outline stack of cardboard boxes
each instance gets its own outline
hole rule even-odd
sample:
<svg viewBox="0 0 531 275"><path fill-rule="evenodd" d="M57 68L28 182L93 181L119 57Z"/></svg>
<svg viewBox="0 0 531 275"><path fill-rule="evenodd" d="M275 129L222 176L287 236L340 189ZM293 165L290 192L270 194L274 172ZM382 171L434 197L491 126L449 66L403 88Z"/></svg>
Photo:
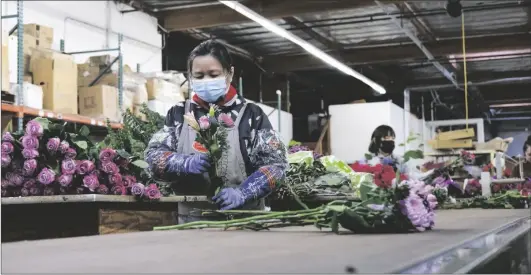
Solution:
<svg viewBox="0 0 531 275"><path fill-rule="evenodd" d="M77 80L78 84L78 95L79 113L82 115L100 119L108 119L112 121L119 121L118 102L117 76L111 72L106 72L98 79L98 77L108 66L112 62L110 54L109 55L99 56L90 57L87 63L78 64ZM92 86L89 85L94 82Z"/></svg>
<svg viewBox="0 0 531 275"><path fill-rule="evenodd" d="M147 80L148 105L149 109L159 113L160 114L165 116L170 108L178 102L185 100L183 93L181 91L180 86L176 84L160 78L151 78Z"/></svg>
<svg viewBox="0 0 531 275"><path fill-rule="evenodd" d="M53 42L53 29L39 24L25 24L23 38L24 70L24 105L31 107L45 109L61 113L70 114L77 114L77 80L75 76L77 70L77 66L72 56L67 55L56 52L50 49Z"/></svg>

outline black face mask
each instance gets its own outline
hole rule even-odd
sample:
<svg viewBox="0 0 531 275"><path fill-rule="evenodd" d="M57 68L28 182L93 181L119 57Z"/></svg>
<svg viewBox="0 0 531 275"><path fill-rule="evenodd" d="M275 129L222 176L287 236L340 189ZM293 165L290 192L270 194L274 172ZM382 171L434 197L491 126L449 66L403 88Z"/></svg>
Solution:
<svg viewBox="0 0 531 275"><path fill-rule="evenodd" d="M395 142L390 140L383 140L385 141L381 141L381 146L380 148L383 153L390 154L394 151L395 147Z"/></svg>

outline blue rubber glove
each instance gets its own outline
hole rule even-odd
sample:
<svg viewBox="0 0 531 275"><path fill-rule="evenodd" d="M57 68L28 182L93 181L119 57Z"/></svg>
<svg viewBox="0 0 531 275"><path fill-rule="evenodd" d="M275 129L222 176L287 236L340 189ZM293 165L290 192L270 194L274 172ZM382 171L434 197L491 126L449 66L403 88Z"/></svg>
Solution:
<svg viewBox="0 0 531 275"><path fill-rule="evenodd" d="M181 154L173 154L168 161L167 168L168 172L172 172L180 174L182 173L187 174L201 174L207 171L211 165L208 156L204 154L183 155Z"/></svg>
<svg viewBox="0 0 531 275"><path fill-rule="evenodd" d="M240 207L244 205L246 201L245 197L242 191L238 188L224 188L217 193L212 199L214 202L220 206L220 210L227 210L234 209Z"/></svg>
<svg viewBox="0 0 531 275"><path fill-rule="evenodd" d="M270 166L268 167L263 167L249 176L238 188L224 188L211 199L222 208L219 210L228 210L238 208L250 201L260 199L270 194L275 186L276 182L284 176L284 171L281 167Z"/></svg>

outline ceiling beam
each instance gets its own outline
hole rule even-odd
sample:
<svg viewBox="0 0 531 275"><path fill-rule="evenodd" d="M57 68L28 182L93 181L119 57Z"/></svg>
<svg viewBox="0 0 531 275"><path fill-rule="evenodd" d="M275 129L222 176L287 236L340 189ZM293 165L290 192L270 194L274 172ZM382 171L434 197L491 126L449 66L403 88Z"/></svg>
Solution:
<svg viewBox="0 0 531 275"><path fill-rule="evenodd" d="M381 63L397 63L403 61L415 59L418 60L426 60L425 55L420 51L416 45L411 43L407 45L364 48L345 50L341 56L344 61L347 65L357 65ZM528 48L531 43L531 35L527 34L513 34L511 35L502 35L483 37L472 37L467 39L467 53L473 53L508 50L514 50ZM264 67L268 70L279 73L294 71L320 69L327 68L326 64L311 55L301 54L302 55L284 56L264 56ZM434 42L428 42L424 44L436 58L461 53L461 39L450 39ZM331 55L339 58L337 55L332 53Z"/></svg>
<svg viewBox="0 0 531 275"><path fill-rule="evenodd" d="M203 28L250 22L250 20L237 12L222 5L220 6L214 6L184 9L165 12L160 15L164 18L164 27L170 31L180 31L190 29ZM325 11L327 12L344 9L361 8L374 5L373 0L358 0L354 1L342 0L316 0L294 1L270 0L263 0L261 1L250 1L246 6L267 18L279 18L296 15L321 12Z"/></svg>
<svg viewBox="0 0 531 275"><path fill-rule="evenodd" d="M339 53L341 52L342 48L340 44L322 35L313 29L308 25L294 16L281 18L288 24L299 29L308 36L329 49L335 51Z"/></svg>

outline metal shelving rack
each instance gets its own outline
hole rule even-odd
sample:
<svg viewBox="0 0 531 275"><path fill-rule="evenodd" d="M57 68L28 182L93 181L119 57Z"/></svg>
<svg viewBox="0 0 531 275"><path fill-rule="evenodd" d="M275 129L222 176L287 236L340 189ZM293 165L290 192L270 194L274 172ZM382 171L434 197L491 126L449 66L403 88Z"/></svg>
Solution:
<svg viewBox="0 0 531 275"><path fill-rule="evenodd" d="M23 17L23 0L17 0L17 14L11 15L2 16L2 19L17 18L17 23L16 27L18 43L17 44L17 84L19 85L15 97L15 105L20 106L24 106L23 81L24 72L23 71L24 67L23 42L24 44L23 37L24 30ZM23 117L18 116L18 129L22 129L23 125Z"/></svg>
<svg viewBox="0 0 531 275"><path fill-rule="evenodd" d="M24 102L23 84L24 80L24 56L23 52L24 46L24 11L23 0L17 0L17 14L9 15L3 15L1 19L17 18L17 24L10 32L11 35L16 29L17 35L17 81L18 87L15 97L15 104L13 105L2 103L2 110L15 113L18 118L17 129L23 129L24 115L42 116L77 123L105 127L105 123L91 118L73 114L57 114L53 112L25 107ZM116 48L98 50L71 52L64 52L65 46L65 41L61 38L60 45L60 51L65 54L101 53L102 52L117 51L118 55L107 68L100 72L99 76L88 86L94 86L105 73L109 72L114 64L118 61L118 100L120 112L123 112L123 60L122 49L123 35L118 33L118 47ZM111 128L120 128L123 126L118 123L112 123Z"/></svg>

